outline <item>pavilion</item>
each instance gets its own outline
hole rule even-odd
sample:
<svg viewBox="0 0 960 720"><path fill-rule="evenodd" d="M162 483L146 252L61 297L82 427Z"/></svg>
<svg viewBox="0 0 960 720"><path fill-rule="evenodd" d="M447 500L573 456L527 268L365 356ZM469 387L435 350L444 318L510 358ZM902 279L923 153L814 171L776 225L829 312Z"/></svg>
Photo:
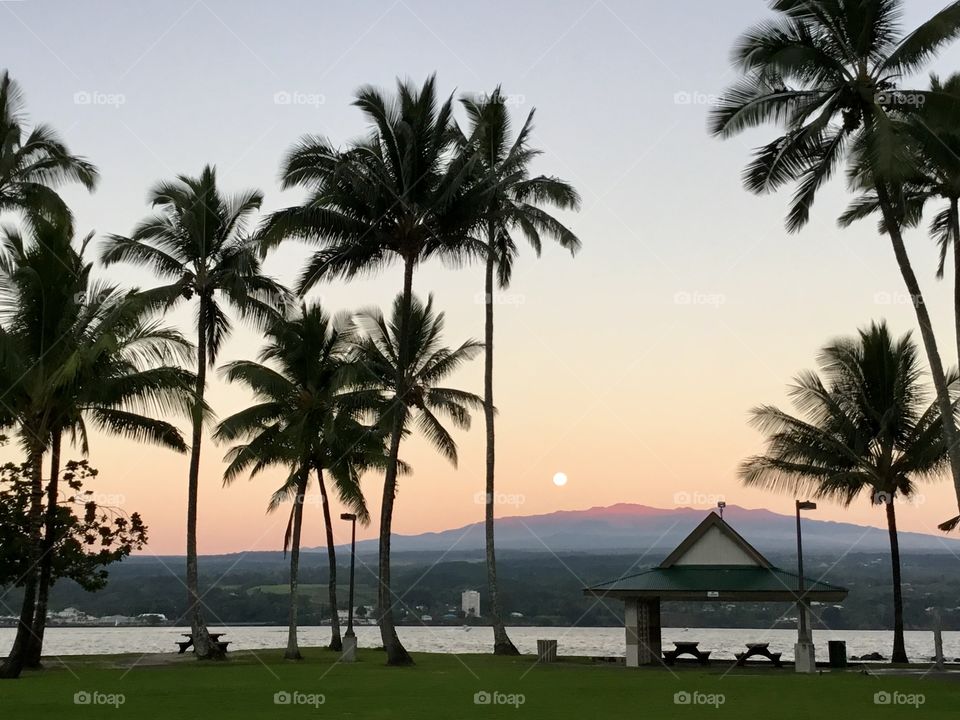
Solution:
<svg viewBox="0 0 960 720"><path fill-rule="evenodd" d="M628 667L661 663L661 620L660 605L662 601L769 602L799 602L799 576L774 566L716 513L712 511L657 567L585 588L583 593L600 598L622 599L625 605L626 663ZM811 602L839 602L846 598L848 589L804 577L803 582L802 604L806 612Z"/></svg>

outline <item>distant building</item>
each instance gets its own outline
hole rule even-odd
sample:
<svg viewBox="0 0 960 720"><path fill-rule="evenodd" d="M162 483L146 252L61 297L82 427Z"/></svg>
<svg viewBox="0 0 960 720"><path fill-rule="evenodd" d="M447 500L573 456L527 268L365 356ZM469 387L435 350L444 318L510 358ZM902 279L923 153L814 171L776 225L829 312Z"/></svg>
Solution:
<svg viewBox="0 0 960 720"><path fill-rule="evenodd" d="M462 601L461 608L464 613L468 616L480 617L480 592L473 590L465 590L462 594Z"/></svg>

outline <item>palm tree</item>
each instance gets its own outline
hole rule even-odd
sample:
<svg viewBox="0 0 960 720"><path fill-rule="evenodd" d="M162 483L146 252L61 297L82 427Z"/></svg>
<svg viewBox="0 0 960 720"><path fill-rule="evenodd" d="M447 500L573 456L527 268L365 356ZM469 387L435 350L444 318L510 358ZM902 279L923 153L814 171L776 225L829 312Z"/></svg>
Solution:
<svg viewBox="0 0 960 720"><path fill-rule="evenodd" d="M71 217L69 210L55 191L56 187L66 182L79 182L89 190L94 190L98 176L96 168L84 158L72 155L54 131L45 125L36 125L28 133L23 125L25 121L23 95L19 87L6 70L0 73L0 212L9 211L20 213L28 222L38 217L57 222L70 223Z"/></svg>
<svg viewBox="0 0 960 720"><path fill-rule="evenodd" d="M494 530L495 466L495 408L493 396L493 356L494 274L499 288L509 287L515 257L519 253L512 235L519 228L539 257L541 250L541 234L551 237L573 254L580 248L580 240L565 226L539 206L546 204L562 209L579 209L580 197L571 185L557 178L542 175L531 177L530 164L541 152L528 146L533 129L533 109L528 115L516 138L511 141L511 121L499 85L490 96L462 99L470 121L469 136L460 139L466 151L476 150L478 173L493 190L488 196L486 214L482 229L485 251L485 342L484 403L486 438L485 514L486 558L495 654L510 655L519 654L507 634L502 616L496 573Z"/></svg>
<svg viewBox="0 0 960 720"><path fill-rule="evenodd" d="M260 231L264 249L286 238L303 239L320 245L301 274L297 288L301 295L323 280L354 277L379 271L395 260L403 264L403 285L398 332L399 344L394 386L400 386L409 358L406 325L410 314L414 268L434 257L456 264L483 250L472 235L481 218L484 197L473 171L475 161L470 153L454 153L456 136L452 119L452 97L438 105L434 76L418 88L400 81L394 99L371 87L361 88L354 104L362 110L372 128L368 138L340 151L324 138L305 136L287 155L281 172L283 188L302 186L311 192L303 204L275 212ZM407 664L411 660L398 639L390 613L389 548L402 426L397 424L390 428L389 452L380 517L380 595L379 622L389 664Z"/></svg>
<svg viewBox="0 0 960 720"><path fill-rule="evenodd" d="M332 617L330 649L343 649L337 613L336 557L332 520L324 472L332 481L339 498L366 525L370 520L359 481L368 468L385 466L384 434L362 424L357 416L364 411L350 399L350 379L353 373L347 341L339 324L332 321L319 305L302 305L286 317L279 317L267 332L268 342L259 355L260 362L240 361L228 364L221 370L229 381L242 383L252 390L258 402L220 422L214 437L223 441L245 440L230 450L224 480L227 485L244 472L253 477L271 466L282 465L290 471L285 483L271 498L270 510L292 496L293 506L284 539L284 550L291 547L289 632L286 659L301 659L297 641L297 587L303 506L311 472L315 472L322 502L329 566L329 594Z"/></svg>
<svg viewBox="0 0 960 720"><path fill-rule="evenodd" d="M397 457L401 437L417 428L453 465L457 463L457 445L440 419L447 418L458 428L468 429L470 424L469 409L482 407L482 399L472 393L436 385L480 352L483 344L470 340L451 351L442 345L444 313L434 313L432 295L425 305L415 298L411 299L404 319L406 303L402 294L395 299L389 321L377 310L362 311L356 318L355 348L360 368L355 396L362 406L376 408L377 425L385 431L390 430L391 445L385 480L390 491L385 490L384 513L392 516L396 490ZM381 634L385 642L395 633L393 618L394 597L390 589L390 543L389 520L385 535L381 518L379 595ZM412 664L412 660L399 643L391 650L386 646L389 664ZM407 359L401 362L401 347ZM399 426L399 435L392 431Z"/></svg>
<svg viewBox="0 0 960 720"><path fill-rule="evenodd" d="M793 182L797 185L786 221L788 230L795 233L807 223L817 192L844 161L857 183L874 189L901 274L913 300L938 400L957 498L960 507L960 452L944 368L929 315L903 241L903 188L916 175L900 121L921 106L956 107L956 101L945 94L899 89L901 79L921 69L936 52L960 35L960 2L954 2L905 36L897 23L903 12L904 0L776 0L771 4L778 17L746 32L734 48L733 59L742 76L723 96L711 115L711 133L728 138L748 128L770 123L781 126L783 134L758 149L744 172L744 185L754 193L771 192ZM959 516L940 525L946 531L960 522Z"/></svg>
<svg viewBox="0 0 960 720"><path fill-rule="evenodd" d="M215 364L218 353L233 327L221 302L228 304L245 319L262 324L268 322L276 308L285 302L286 294L282 287L263 274L256 249L246 234L247 224L263 200L260 191L249 190L232 197L225 197L218 188L215 168L206 165L198 178L181 175L174 181L160 183L150 191L149 201L159 212L139 223L130 237L110 235L102 250L101 260L108 265L119 262L127 262L148 267L170 284L151 291L171 305L197 297L195 321L197 335L195 405L192 415L192 434L188 484L187 537L187 569L188 609L196 653L199 658L220 657L220 650L210 640L201 610L198 582L197 537L197 505L203 420L203 404L207 369Z"/></svg>
<svg viewBox="0 0 960 720"><path fill-rule="evenodd" d="M916 346L908 334L894 341L884 323L860 331L857 338L842 339L824 348L818 360L820 373L801 373L790 390L792 401L803 417L795 417L771 405L754 409L752 423L768 436L765 453L745 460L739 471L743 483L799 496L807 495L834 500L846 506L866 492L875 504L885 505L891 552L894 604L894 662L907 663L903 632L903 604L895 502L914 493L917 480L935 480L950 463L940 428L941 422L938 402L928 403ZM953 385L958 377L952 372L948 380Z"/></svg>
<svg viewBox="0 0 960 720"><path fill-rule="evenodd" d="M33 615L29 625L21 622L9 665L39 666L52 573L59 492L60 454L64 433L69 433L87 454L87 422L101 430L186 451L185 442L173 424L150 417L187 409L190 404L192 374L176 366L192 349L180 335L150 320L156 309L139 294L90 279L91 264L84 260L89 234L77 251L66 226L35 218L31 241L9 228L0 240L0 323L4 331L0 337L7 373L6 423L18 423L23 444L34 467L34 498L39 501L40 462L47 451L50 455L50 473L42 518L37 504L34 519L37 577L27 579L22 621Z"/></svg>

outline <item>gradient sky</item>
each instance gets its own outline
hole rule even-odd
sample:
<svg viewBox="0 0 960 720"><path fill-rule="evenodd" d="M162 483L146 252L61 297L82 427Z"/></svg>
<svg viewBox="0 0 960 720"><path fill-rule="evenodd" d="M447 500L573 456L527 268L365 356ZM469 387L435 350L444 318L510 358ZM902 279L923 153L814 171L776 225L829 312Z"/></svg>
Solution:
<svg viewBox="0 0 960 720"><path fill-rule="evenodd" d="M103 174L96 194L65 190L81 231L127 233L146 212L146 191L155 181L215 163L224 189L262 188L268 210L297 201L299 192L280 193L276 179L280 157L302 133L317 133L343 143L365 131L351 100L360 85L391 86L398 75L420 81L436 70L443 93L478 93L502 83L519 117L537 107L535 145L545 151L536 168L572 181L584 196L583 212L565 217L584 243L577 259L549 246L539 261L525 251L497 314L498 490L507 496L497 513L512 516L627 502L659 506L712 505L717 495L734 504L790 512L794 499L739 487L735 469L763 440L746 422L752 405L786 402L785 386L826 341L884 317L898 334L916 327L889 244L869 223L841 232L834 222L848 198L841 179L822 192L807 230L789 236L782 227L789 194L758 198L743 191L738 177L752 147L771 135L759 131L722 143L705 132L710 100L732 81L728 52L739 33L768 14L759 0L582 0L501 1L469 4L435 0L260 2L241 0L96 1L0 0L0 61L25 89L30 117L56 126L74 151L92 158ZM98 492L120 495L125 508L144 514L154 554L183 553L187 457L97 435L91 442ZM401 480L394 526L401 534L443 529L482 520L483 450L482 417L459 435L461 467L454 469L414 438L401 451L416 473ZM203 553L279 548L286 513L264 514L279 474L221 488L223 447L207 444L203 455L199 545ZM427 265L418 271L414 287L447 311L449 344L482 335L482 271ZM907 242L935 321L943 357L956 363L949 285L935 280L936 250L923 230L910 232ZM387 304L402 284L399 267L365 281L321 287L315 294L332 311ZM898 511L901 529L930 532L957 507L947 480L924 489L923 501ZM882 511L863 500L848 509L823 503L815 517L883 525ZM309 249L291 242L268 259L267 271L291 283ZM249 396L215 379L208 398L221 417L243 407ZM254 356L261 341L241 327L223 351L221 362ZM323 544L321 509L309 505L303 545ZM942 7L941 1L911 0L904 25L913 26ZM364 483L375 523L360 536L375 536L381 480L371 474ZM478 360L451 383L480 393L482 365ZM109 272L130 284L150 285L150 275L122 265ZM960 44L943 53L933 68L943 73L960 67ZM190 331L190 317L184 307L170 319ZM570 478L562 488L551 481L558 470Z"/></svg>

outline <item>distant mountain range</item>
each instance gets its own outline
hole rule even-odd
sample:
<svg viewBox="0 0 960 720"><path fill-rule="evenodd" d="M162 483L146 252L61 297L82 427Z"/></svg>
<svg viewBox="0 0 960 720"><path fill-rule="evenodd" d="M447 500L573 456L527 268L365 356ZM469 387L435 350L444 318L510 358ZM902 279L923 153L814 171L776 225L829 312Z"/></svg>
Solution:
<svg viewBox="0 0 960 720"><path fill-rule="evenodd" d="M689 508L663 509L636 504L619 504L611 506L520 517L505 517L497 520L496 539L498 550L533 552L648 552L651 562L657 562L678 544L705 516L708 510ZM803 518L803 541L805 551L822 553L869 552L890 552L887 530L850 523L817 520L808 512ZM723 518L762 553L796 553L796 516L778 514L764 509L750 509L728 504ZM464 527L415 535L394 535L391 548L396 552L449 552L458 554L482 549L484 545L484 523L479 522ZM960 539L910 532L899 532L900 552L960 553ZM358 541L358 554L376 551L377 540Z"/></svg>

